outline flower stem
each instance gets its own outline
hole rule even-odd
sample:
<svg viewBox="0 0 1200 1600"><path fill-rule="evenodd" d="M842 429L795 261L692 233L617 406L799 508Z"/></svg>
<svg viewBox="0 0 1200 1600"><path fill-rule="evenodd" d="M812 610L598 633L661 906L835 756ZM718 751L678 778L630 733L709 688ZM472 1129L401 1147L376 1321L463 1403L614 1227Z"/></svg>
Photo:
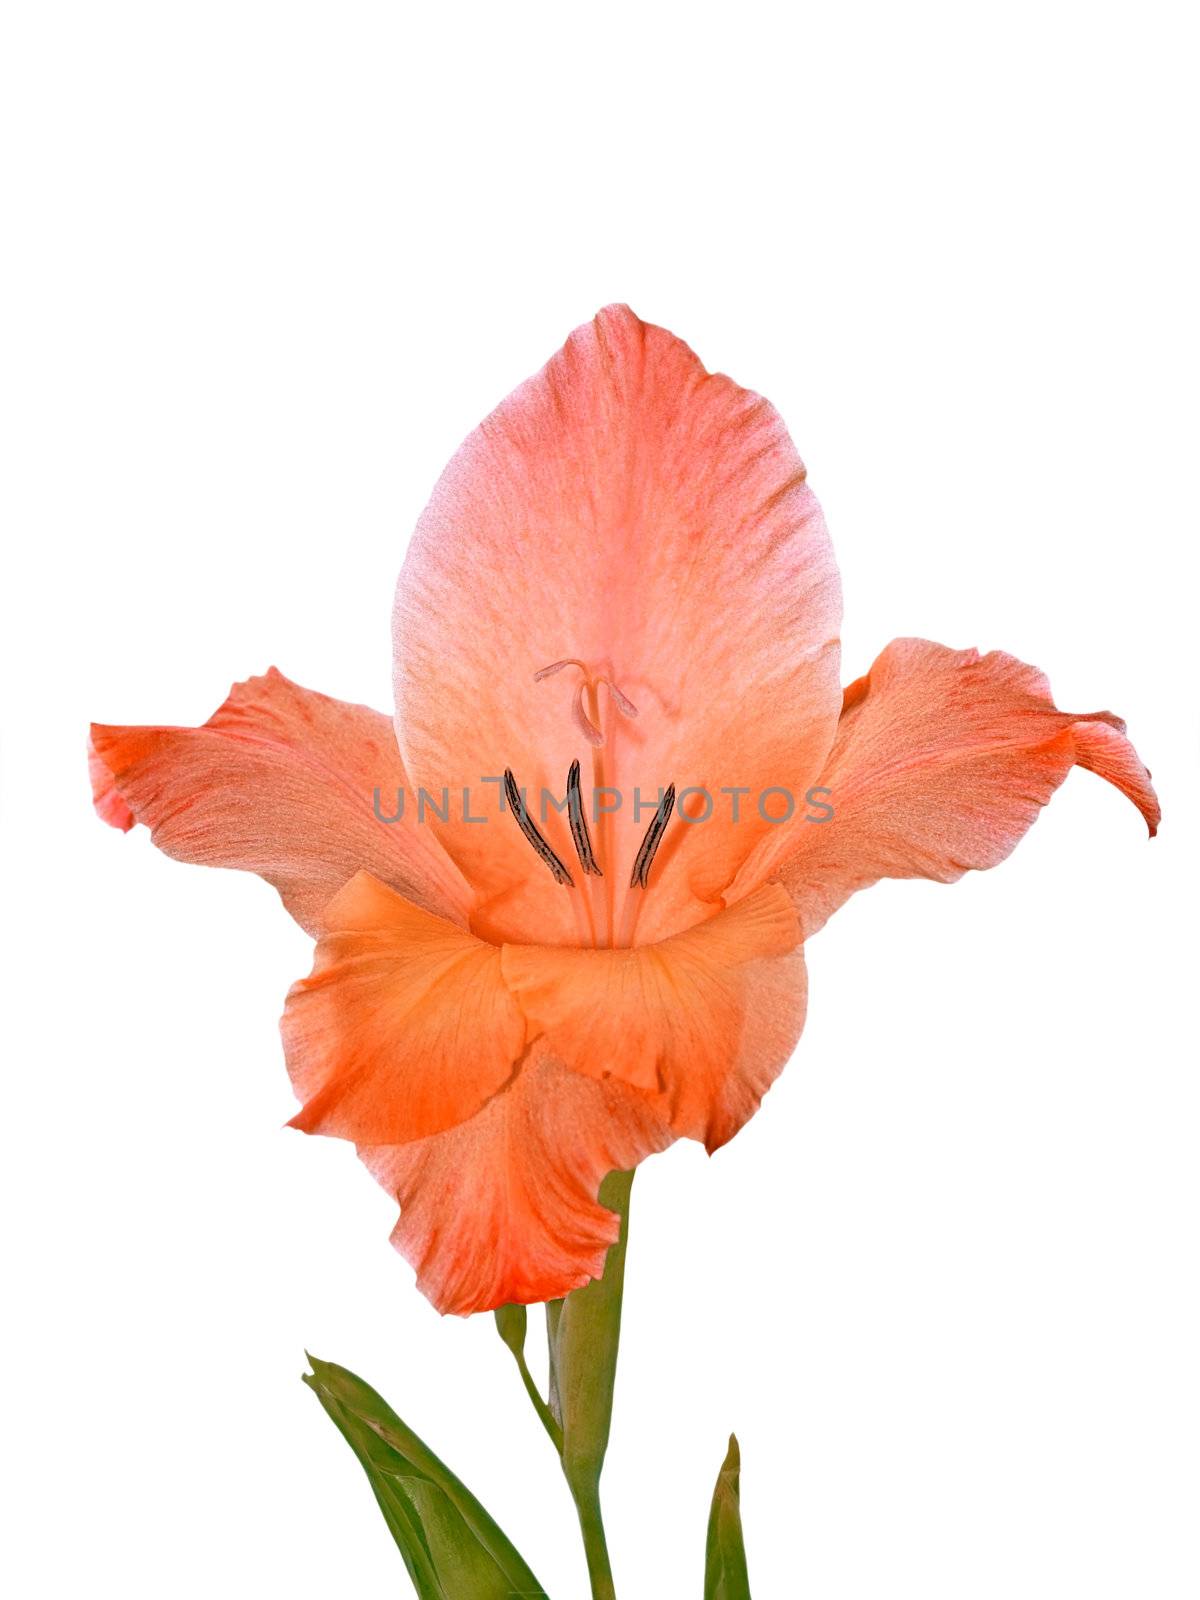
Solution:
<svg viewBox="0 0 1200 1600"><path fill-rule="evenodd" d="M600 1503L599 1484L609 1436L620 1334L632 1171L609 1174L600 1190L600 1201L620 1217L619 1239L609 1248L602 1276L547 1307L551 1376L550 1407L562 1430L561 1456L563 1471L577 1508L594 1600L615 1600L615 1587L607 1550Z"/></svg>
<svg viewBox="0 0 1200 1600"><path fill-rule="evenodd" d="M563 1446L562 1430L546 1402L541 1395L530 1371L523 1351L514 1352L520 1377L537 1415L556 1449L561 1454Z"/></svg>
<svg viewBox="0 0 1200 1600"><path fill-rule="evenodd" d="M531 1374L524 1354L528 1315L524 1304L509 1304L495 1311L496 1330L513 1355L526 1393L557 1451L578 1514L593 1600L617 1600L603 1523L599 1488L610 1428L620 1334L632 1171L609 1173L600 1188L599 1200L619 1218L618 1239L608 1248L602 1275L561 1299L545 1303L549 1356L549 1397L544 1400Z"/></svg>
<svg viewBox="0 0 1200 1600"><path fill-rule="evenodd" d="M585 1491L572 1487L579 1518L593 1600L616 1600L616 1591L608 1553L597 1483L593 1489Z"/></svg>
<svg viewBox="0 0 1200 1600"><path fill-rule="evenodd" d="M523 1385L538 1417L560 1456L563 1450L563 1436L561 1426L552 1408L541 1395L529 1369L524 1350L527 1331L527 1308L522 1304L507 1304L495 1309L496 1329L513 1356Z"/></svg>

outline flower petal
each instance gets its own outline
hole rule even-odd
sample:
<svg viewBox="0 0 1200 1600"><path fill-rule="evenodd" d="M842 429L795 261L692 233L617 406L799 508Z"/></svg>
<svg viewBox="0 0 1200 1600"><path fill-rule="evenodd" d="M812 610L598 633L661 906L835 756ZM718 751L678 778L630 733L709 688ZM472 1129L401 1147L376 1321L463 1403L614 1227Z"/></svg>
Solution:
<svg viewBox="0 0 1200 1600"><path fill-rule="evenodd" d="M278 889L288 910L310 933L320 931L322 906L362 867L431 912L465 923L470 903L469 890L427 826L418 825L411 793L405 796L403 814L396 823L378 820L396 815L398 794L409 788L391 724L383 714L302 689L274 670L235 686L220 709L201 728L92 726L89 754L96 808L105 821L127 829L135 820L150 827L155 845L179 860L256 872Z"/></svg>
<svg viewBox="0 0 1200 1600"><path fill-rule="evenodd" d="M96 750L92 736L88 734L87 753L89 776L92 787L94 809L102 820L121 831L128 832L135 824L136 819L128 806L119 794L111 771Z"/></svg>
<svg viewBox="0 0 1200 1600"><path fill-rule="evenodd" d="M1140 809L1153 836L1160 812L1147 772L1124 734L1124 723L1106 711L1079 716L1057 711L1044 675L1007 654L957 651L920 639L900 639L888 645L864 678L848 687L837 738L822 780L833 815L827 822L799 824L789 835L787 859L773 864L762 854L745 869L744 886L777 875L794 897L807 938L854 892L884 877L954 881L966 871L994 866L1007 857L1074 764L1091 768L1121 789Z"/></svg>
<svg viewBox="0 0 1200 1600"><path fill-rule="evenodd" d="M627 1170L671 1142L672 1135L646 1098L616 1082L598 1082L571 1072L535 1048L510 1087L493 1097L475 1117L446 1133L410 1144L360 1148L365 1163L403 1208L392 1241L417 1270L419 1286L440 1311L465 1315L510 1303L532 1303L557 1298L602 1275L607 1248L618 1238L619 1218L597 1202L599 1185L610 1170Z"/></svg>
<svg viewBox="0 0 1200 1600"><path fill-rule="evenodd" d="M796 915L785 891L770 884L704 923L657 944L622 950L504 947L503 974L534 1029L545 1032L547 1050L575 1071L600 1080L617 1079L661 1099L674 1133L704 1140L710 1151L727 1142L750 1117L796 1045L804 1020L807 983Z"/></svg>
<svg viewBox="0 0 1200 1600"><path fill-rule="evenodd" d="M286 1058L295 1091L305 1105L290 1124L305 1131L372 1143L402 1142L434 1135L469 1118L511 1077L525 1044L525 1022L501 978L500 952L453 924L420 910L365 872L358 873L325 908L312 974L290 989L281 1024Z"/></svg>
<svg viewBox="0 0 1200 1600"><path fill-rule="evenodd" d="M486 901L475 924L492 938L564 944L578 936L570 899L534 859L511 819L498 816L498 778L508 766L538 802L543 788L561 800L571 761L583 757L586 789L598 781L622 792L620 812L600 825L598 847L611 919L660 790L675 783L684 815L705 805L683 791L701 785L716 797L720 815L703 824L675 823L679 841L645 906L639 938L655 938L706 917L767 824L752 805L736 827L717 791L723 786L807 788L830 747L838 713L839 581L821 514L782 421L767 401L706 370L686 344L614 306L574 333L543 371L520 387L467 440L448 466L415 532L399 582L394 617L397 722L405 763L417 783L456 799L440 839ZM581 704L579 660L617 688L597 687L594 706ZM573 861L565 819L550 812L545 831L564 860ZM464 787L490 826L470 825L456 802ZM600 752L588 731L598 716L607 736Z"/></svg>

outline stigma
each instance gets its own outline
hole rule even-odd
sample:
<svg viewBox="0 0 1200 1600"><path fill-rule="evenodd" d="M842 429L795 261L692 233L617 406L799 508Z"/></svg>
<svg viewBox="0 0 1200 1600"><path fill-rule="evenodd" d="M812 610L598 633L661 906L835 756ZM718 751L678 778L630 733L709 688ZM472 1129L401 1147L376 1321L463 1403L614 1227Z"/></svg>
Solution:
<svg viewBox="0 0 1200 1600"><path fill-rule="evenodd" d="M567 667L578 668L581 677L572 701L572 715L578 730L589 744L597 749L605 744L605 737L601 723L599 690L603 687L618 713L626 719L635 719L639 709L608 675L596 673L582 660L575 658L564 658L540 669L532 675L537 683L557 674Z"/></svg>

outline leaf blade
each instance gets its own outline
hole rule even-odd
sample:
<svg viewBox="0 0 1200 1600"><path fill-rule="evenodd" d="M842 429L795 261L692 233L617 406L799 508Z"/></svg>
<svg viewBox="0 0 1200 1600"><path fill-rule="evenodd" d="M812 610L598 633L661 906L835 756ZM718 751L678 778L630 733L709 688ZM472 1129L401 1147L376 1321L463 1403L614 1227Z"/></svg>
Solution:
<svg viewBox="0 0 1200 1600"><path fill-rule="evenodd" d="M412 1579L419 1600L457 1600L468 1593L475 1600L512 1600L513 1595L544 1596L545 1592L519 1553L471 1492L368 1384L344 1368L309 1357L313 1372L303 1377L358 1458Z"/></svg>
<svg viewBox="0 0 1200 1600"><path fill-rule="evenodd" d="M727 1454L717 1477L713 1495L707 1532L704 1600L751 1600L740 1512L740 1452L736 1436L731 1434Z"/></svg>

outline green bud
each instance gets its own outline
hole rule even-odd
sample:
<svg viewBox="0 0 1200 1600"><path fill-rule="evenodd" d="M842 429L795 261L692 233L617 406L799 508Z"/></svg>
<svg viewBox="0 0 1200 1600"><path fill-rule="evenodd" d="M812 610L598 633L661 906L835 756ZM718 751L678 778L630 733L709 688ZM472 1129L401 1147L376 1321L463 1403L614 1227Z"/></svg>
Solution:
<svg viewBox="0 0 1200 1600"><path fill-rule="evenodd" d="M510 1305L498 1307L494 1313L497 1330L501 1338L515 1356L522 1356L524 1349L527 1327L527 1308L523 1305Z"/></svg>

